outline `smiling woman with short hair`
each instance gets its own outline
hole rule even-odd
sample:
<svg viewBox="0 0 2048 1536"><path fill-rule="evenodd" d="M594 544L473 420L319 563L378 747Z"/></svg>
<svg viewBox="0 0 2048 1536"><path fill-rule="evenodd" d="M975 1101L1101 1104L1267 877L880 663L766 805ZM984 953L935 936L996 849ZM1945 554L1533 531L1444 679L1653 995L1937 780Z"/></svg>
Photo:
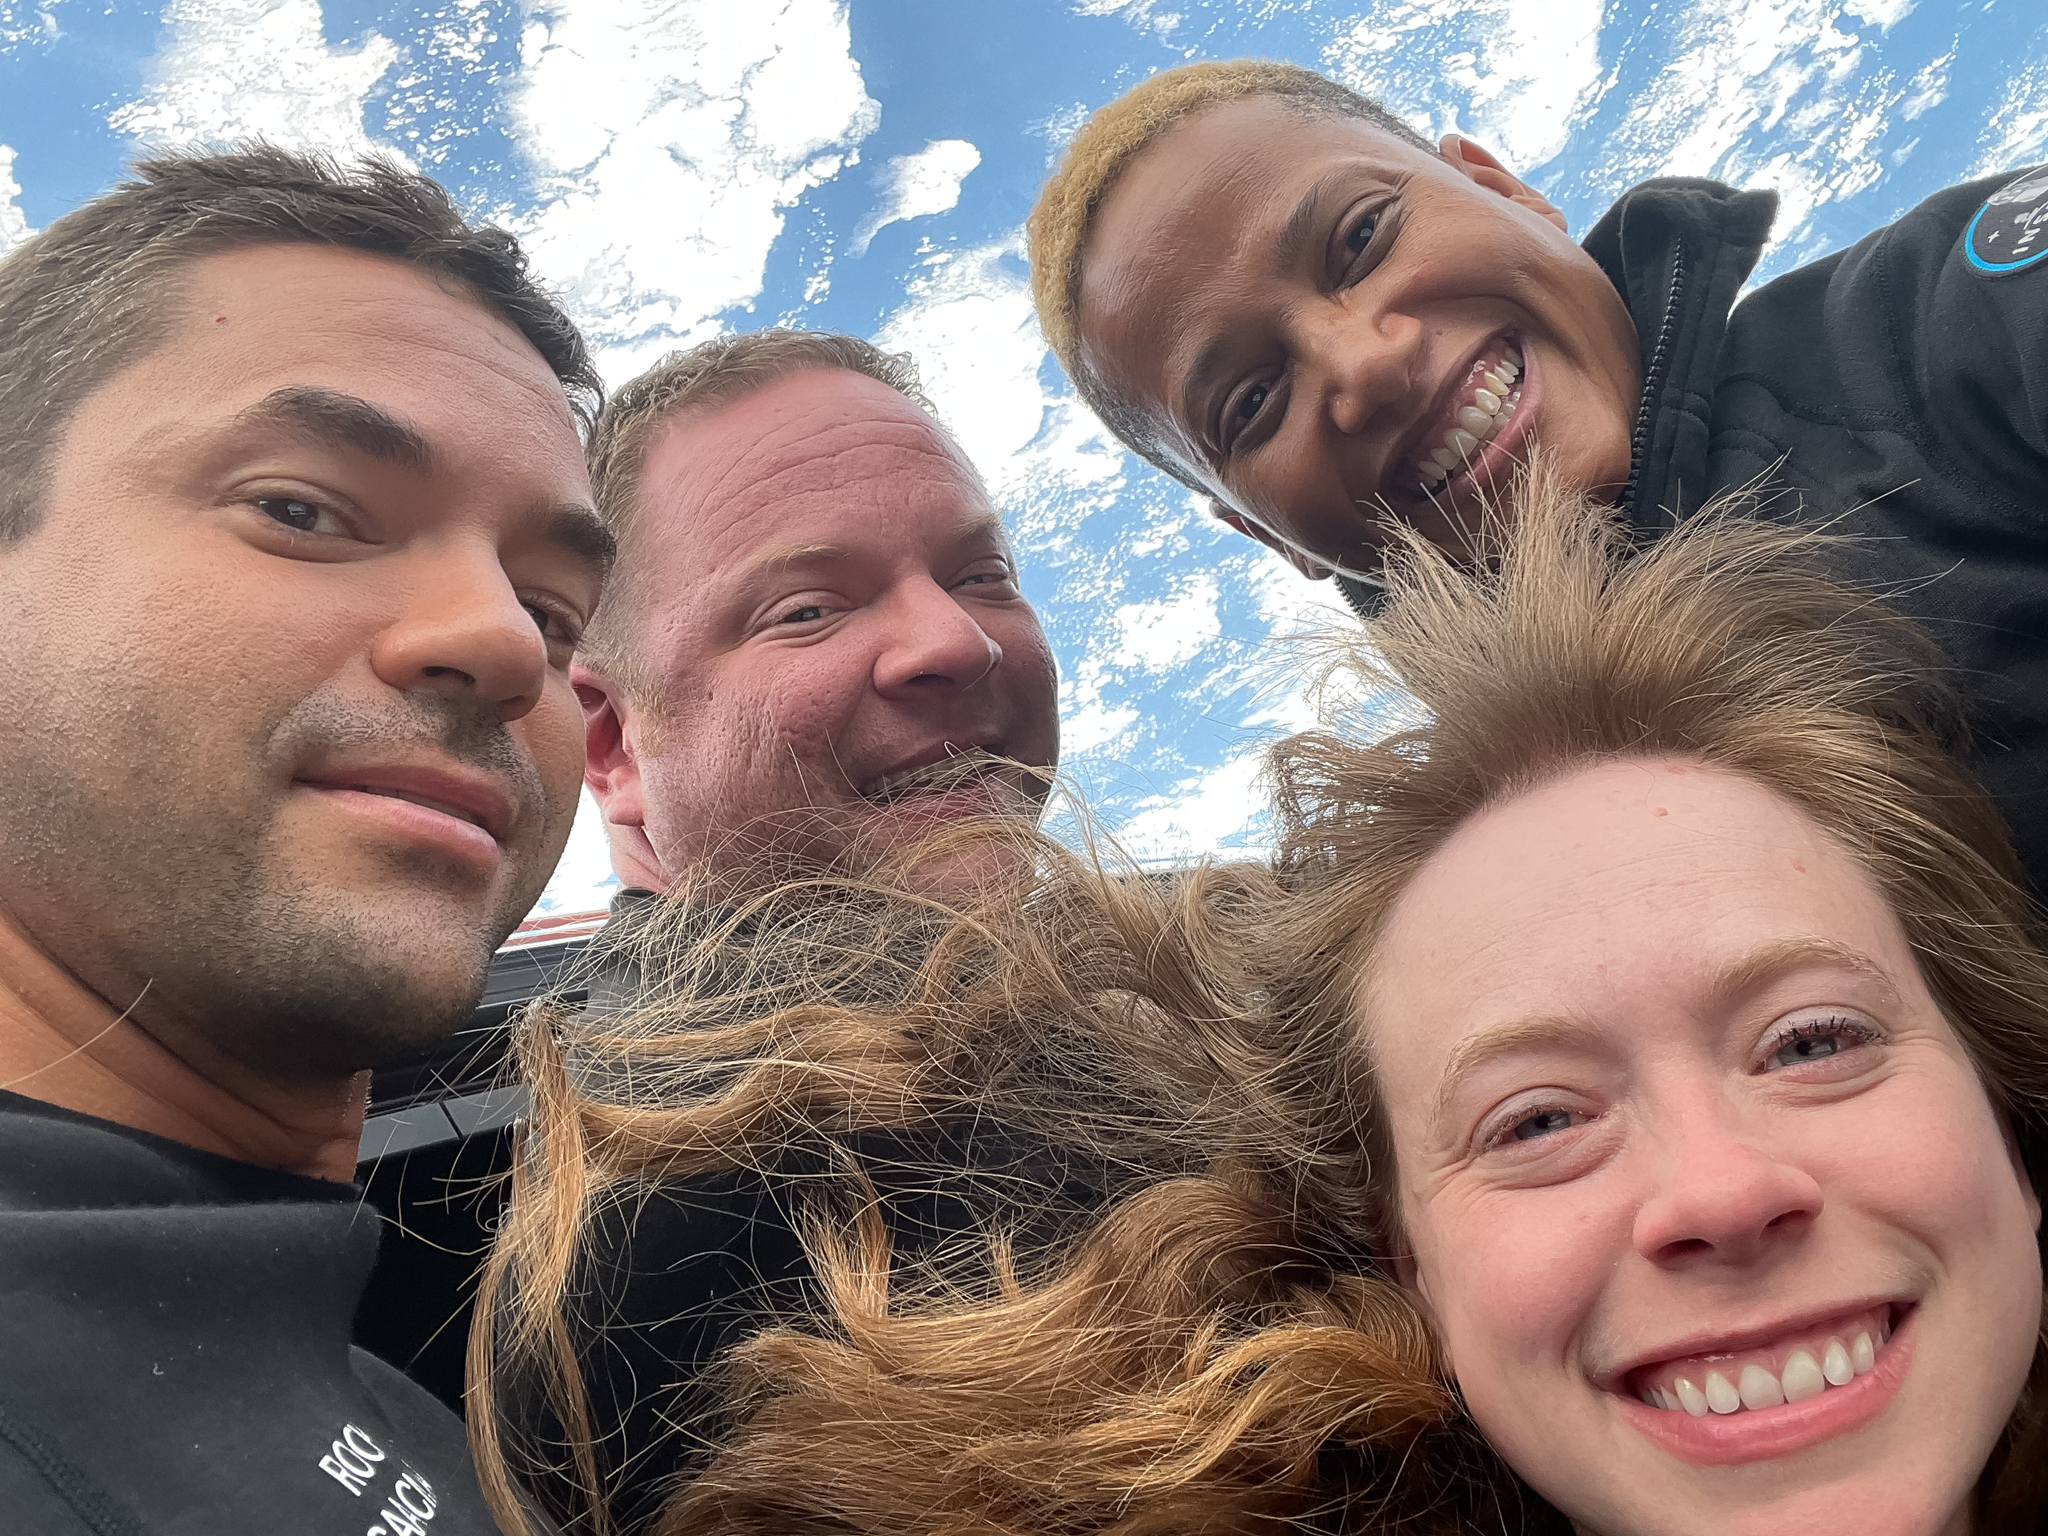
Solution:
<svg viewBox="0 0 2048 1536"><path fill-rule="evenodd" d="M1961 720L1933 649L1915 628L1813 571L1815 536L1715 515L1631 559L1611 518L1539 475L1496 559L1463 569L1417 538L1390 564L1391 604L1331 676L1346 697L1406 688L1392 734L1310 733L1276 753L1282 848L1271 870L1225 865L1174 883L1104 879L1054 853L999 966L968 967L886 1023L980 1046L1036 1032L1100 1091L1063 1098L988 1079L983 1110L1125 1169L1135 1188L1088 1233L964 1289L889 1259L872 1223L848 1240L814 1230L829 1326L764 1334L732 1357L735 1425L718 1459L666 1512L664 1530L1058 1533L1552 1530L1631 1536L1749 1532L2030 1532L2042 1516L2042 1274L2028 1165L2048 1108L2048 974L2002 824L1951 756Z"/></svg>

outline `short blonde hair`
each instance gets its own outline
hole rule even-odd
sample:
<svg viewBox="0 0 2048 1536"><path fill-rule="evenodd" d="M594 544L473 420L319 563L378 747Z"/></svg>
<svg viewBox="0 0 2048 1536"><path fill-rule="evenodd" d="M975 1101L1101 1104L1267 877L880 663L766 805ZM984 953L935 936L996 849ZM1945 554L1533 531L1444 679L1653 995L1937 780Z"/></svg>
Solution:
<svg viewBox="0 0 2048 1536"><path fill-rule="evenodd" d="M1274 97L1306 113L1359 118L1433 155L1436 148L1379 102L1311 70L1274 60L1195 63L1158 73L1096 112L1070 143L1057 171L1046 181L1027 223L1035 307L1045 338L1083 396L1127 445L1171 474L1178 471L1158 461L1133 415L1084 369L1079 356L1076 313L1083 274L1083 251L1096 212L1132 161L1178 123L1213 106L1254 97Z"/></svg>
<svg viewBox="0 0 2048 1536"><path fill-rule="evenodd" d="M670 354L614 393L596 418L586 450L596 507L619 541L619 557L602 607L579 643L579 661L623 686L638 704L658 707L652 683L640 661L638 639L648 593L640 570L645 561L638 535L640 480L648 452L660 431L687 407L726 405L791 375L810 370L844 369L887 385L937 420L910 356L883 352L865 340L845 334L777 328L723 336Z"/></svg>

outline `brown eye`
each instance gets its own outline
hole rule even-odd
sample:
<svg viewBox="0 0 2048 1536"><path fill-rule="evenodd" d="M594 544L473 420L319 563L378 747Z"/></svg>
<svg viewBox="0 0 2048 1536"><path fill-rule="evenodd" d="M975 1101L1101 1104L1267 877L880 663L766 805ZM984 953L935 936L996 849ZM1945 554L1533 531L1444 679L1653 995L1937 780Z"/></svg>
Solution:
<svg viewBox="0 0 2048 1536"><path fill-rule="evenodd" d="M1254 419L1270 395L1269 389L1265 386L1252 386L1240 400L1235 413L1240 423L1245 423Z"/></svg>
<svg viewBox="0 0 2048 1536"><path fill-rule="evenodd" d="M263 497L256 500L255 504L265 515L282 524L302 532L314 532L319 520L319 510L314 504L297 498L277 497Z"/></svg>
<svg viewBox="0 0 2048 1536"><path fill-rule="evenodd" d="M1346 235L1345 244L1348 251L1354 254L1360 253L1367 247L1376 231L1380 216L1378 210L1362 216Z"/></svg>

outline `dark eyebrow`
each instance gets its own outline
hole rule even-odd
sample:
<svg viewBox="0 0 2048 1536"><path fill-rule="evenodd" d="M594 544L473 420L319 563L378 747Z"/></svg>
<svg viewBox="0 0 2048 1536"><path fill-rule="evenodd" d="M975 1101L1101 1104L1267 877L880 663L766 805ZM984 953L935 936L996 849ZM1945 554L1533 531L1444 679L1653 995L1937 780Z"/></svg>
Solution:
<svg viewBox="0 0 2048 1536"><path fill-rule="evenodd" d="M585 505L572 503L558 507L546 515L544 535L549 542L579 558L603 575L608 575L616 562L618 547L616 536L593 509Z"/></svg>
<svg viewBox="0 0 2048 1536"><path fill-rule="evenodd" d="M418 430L372 402L345 393L314 386L290 386L273 392L236 415L237 426L276 429L323 445L360 454L416 472L430 472L433 458L429 443Z"/></svg>
<svg viewBox="0 0 2048 1536"><path fill-rule="evenodd" d="M1348 168L1326 174L1311 186L1297 203L1275 239L1273 269L1274 276L1284 275L1299 264L1306 249L1319 233L1326 196L1333 188L1356 179L1356 170Z"/></svg>

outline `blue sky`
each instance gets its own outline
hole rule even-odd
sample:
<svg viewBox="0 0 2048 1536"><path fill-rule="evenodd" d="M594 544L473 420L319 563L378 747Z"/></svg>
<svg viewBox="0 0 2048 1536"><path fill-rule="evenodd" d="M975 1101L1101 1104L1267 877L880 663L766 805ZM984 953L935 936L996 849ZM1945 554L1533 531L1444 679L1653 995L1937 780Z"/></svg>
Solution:
<svg viewBox="0 0 2048 1536"><path fill-rule="evenodd" d="M470 208L513 225L588 328L615 383L670 348L725 330L785 322L851 331L917 354L938 405L985 473L1008 519L1060 660L1068 771L1106 825L1147 857L1258 846L1264 829L1255 772L1262 743L1310 718L1287 635L1346 620L1327 593L1206 518L1187 494L1120 451L1069 393L1030 316L1020 228L1047 167L1085 113L1156 70L1193 58L1257 55L1304 62L1379 96L1425 131L1471 133L1546 190L1581 230L1623 189L1652 174L1702 174L1779 190L1784 202L1764 277L1862 236L1940 186L2048 158L2048 7L2014 0L1134 0L464 0L428 5L342 0L0 0L0 249L101 190L140 145L222 143L250 135L341 152L392 149L446 182ZM547 901L570 908L602 899L602 847L586 819Z"/></svg>

